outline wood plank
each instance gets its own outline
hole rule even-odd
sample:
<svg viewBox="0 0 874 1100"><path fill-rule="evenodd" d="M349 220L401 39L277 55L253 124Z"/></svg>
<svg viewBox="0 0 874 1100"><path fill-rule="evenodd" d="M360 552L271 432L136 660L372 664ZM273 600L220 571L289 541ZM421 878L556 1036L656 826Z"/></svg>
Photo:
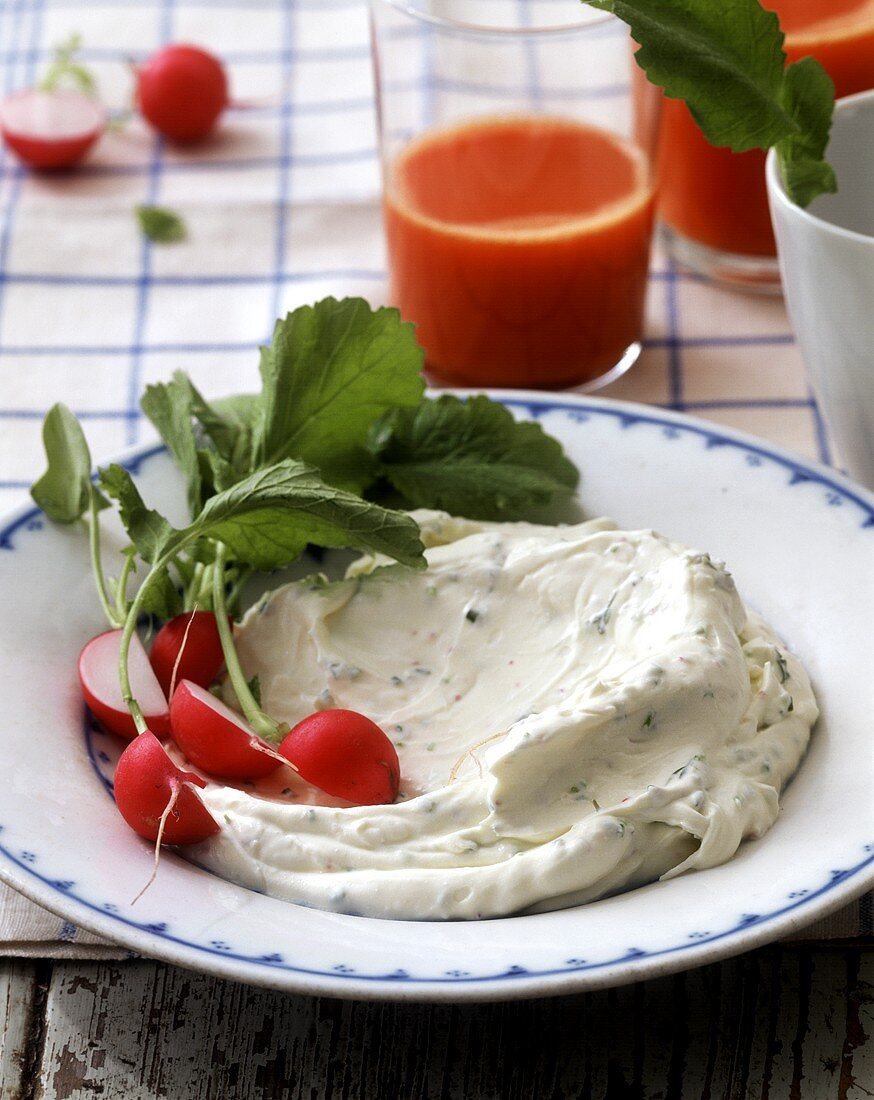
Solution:
<svg viewBox="0 0 874 1100"><path fill-rule="evenodd" d="M874 950L863 953L847 951L847 966L850 977L846 1008L845 1039L842 1054L838 1100L861 1100L874 1096Z"/></svg>
<svg viewBox="0 0 874 1100"><path fill-rule="evenodd" d="M31 1060L37 1056L41 1031L41 1009L49 968L35 961L3 957L0 961L0 1006L2 1010L2 1031L0 1035L0 1096L5 1100L19 1100L26 1095L28 1074Z"/></svg>
<svg viewBox="0 0 874 1100"><path fill-rule="evenodd" d="M351 1003L278 994L216 980L154 963L57 963L47 999L44 1047L32 1087L34 1100L136 1099L232 1100L399 1097L405 1100L513 1100L583 1098L590 1100L739 1100L831 1098L842 1080L846 1100L874 1095L874 953L776 947L690 974L586 996L491 1005L445 1006Z"/></svg>

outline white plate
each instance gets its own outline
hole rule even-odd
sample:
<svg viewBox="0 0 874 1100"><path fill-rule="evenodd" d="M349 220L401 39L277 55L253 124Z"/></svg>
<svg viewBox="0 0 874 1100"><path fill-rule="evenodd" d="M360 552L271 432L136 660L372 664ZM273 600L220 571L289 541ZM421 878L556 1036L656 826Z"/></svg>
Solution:
<svg viewBox="0 0 874 1100"><path fill-rule="evenodd" d="M827 469L809 466L770 444L678 415L637 406L564 395L500 394L519 414L533 416L562 441L584 474L579 495L587 515L610 514L626 527L650 527L726 559L746 600L770 619L811 673L823 712L803 767L786 793L780 819L762 841L746 843L728 864L574 909L539 915L466 923L393 922L325 913L275 900L225 882L166 852L156 882L133 908L131 901L151 873L151 849L125 827L107 794L115 739L89 731L76 681L75 658L84 639L102 628L82 533L53 526L32 509L22 509L0 524L0 606L4 608L0 677L6 708L0 780L0 876L40 904L135 951L221 976L288 990L352 997L443 1000L506 999L608 986L710 962L782 936L830 912L874 885L874 675L871 630L874 619L874 497ZM180 487L164 452L140 447L125 459L140 479L146 500L178 514Z"/></svg>

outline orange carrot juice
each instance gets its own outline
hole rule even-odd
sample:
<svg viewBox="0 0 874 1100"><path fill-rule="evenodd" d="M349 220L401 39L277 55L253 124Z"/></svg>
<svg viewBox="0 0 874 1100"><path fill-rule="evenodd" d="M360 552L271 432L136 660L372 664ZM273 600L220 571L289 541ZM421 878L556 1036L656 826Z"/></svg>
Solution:
<svg viewBox="0 0 874 1100"><path fill-rule="evenodd" d="M741 154L711 147L701 134L683 102L666 99L662 114L660 213L669 226L690 239L721 251L769 257L776 253L764 182L764 154L758 151ZM874 0L765 0L764 6L777 12L786 35L785 47L789 63L806 56L816 56L832 77L839 97L874 87Z"/></svg>
<svg viewBox="0 0 874 1100"><path fill-rule="evenodd" d="M406 319L415 322L429 369L444 380L473 385L555 387L591 381L612 370L640 337L654 204L652 179L646 155L626 141L599 129L568 120L533 115L482 119L425 134L411 143L397 157L387 177L384 203L392 299Z"/></svg>

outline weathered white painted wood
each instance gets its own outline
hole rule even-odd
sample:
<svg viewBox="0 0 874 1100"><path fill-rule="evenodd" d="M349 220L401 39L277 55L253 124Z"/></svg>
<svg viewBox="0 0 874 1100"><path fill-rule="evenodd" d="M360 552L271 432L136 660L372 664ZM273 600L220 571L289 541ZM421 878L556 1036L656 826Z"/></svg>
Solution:
<svg viewBox="0 0 874 1100"><path fill-rule="evenodd" d="M23 1094L24 1080L29 1058L36 1053L35 1046L39 1021L34 1015L35 1002L37 998L37 975L38 965L34 961L5 958L0 961L0 1006L2 1010L2 1032L0 1036L0 1096L5 1100L18 1100Z"/></svg>
<svg viewBox="0 0 874 1100"><path fill-rule="evenodd" d="M736 1090L736 1095L744 1100L761 1100L769 1095L774 1059L778 1053L776 1036L777 1020L783 1008L780 983L781 975L781 952L777 949L771 948L749 957L750 971L749 983L755 986L748 991L748 998L751 1003L750 1037L746 1065L746 1080ZM779 1094L773 1093L774 1100Z"/></svg>
<svg viewBox="0 0 874 1100"><path fill-rule="evenodd" d="M844 952L821 951L813 954L807 1017L807 1028L803 1043L801 1087L798 1100L815 1100L838 1095L841 1063L846 1031L848 991L847 961Z"/></svg>
<svg viewBox="0 0 874 1100"><path fill-rule="evenodd" d="M845 1036L841 1073L841 1084L844 1092L839 1095L839 1100L866 1100L874 1095L874 950L858 956L855 952L851 954L850 968L854 973L853 987L847 1001L847 1020L844 1026Z"/></svg>
<svg viewBox="0 0 874 1100"><path fill-rule="evenodd" d="M776 948L691 974L592 995L544 1001L461 1007L351 1003L288 996L234 985L153 963L107 964L57 963L47 997L44 1048L32 1090L35 1100L163 1100L285 1100L396 1097L414 1100L529 1100L533 1097L588 1097L592 1100L763 1100L828 1100L874 1096L874 951L865 957L857 974L859 953Z"/></svg>

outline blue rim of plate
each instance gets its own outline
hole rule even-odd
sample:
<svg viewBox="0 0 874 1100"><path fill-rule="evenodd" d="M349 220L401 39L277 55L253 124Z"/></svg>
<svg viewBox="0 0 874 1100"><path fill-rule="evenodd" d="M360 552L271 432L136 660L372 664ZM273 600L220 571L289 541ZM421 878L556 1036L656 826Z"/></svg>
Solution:
<svg viewBox="0 0 874 1100"><path fill-rule="evenodd" d="M363 973L341 962L326 971L287 963L281 952L244 954L220 939L201 944L173 934L169 922L139 923L121 915L111 903L102 904L77 895L72 881L47 878L35 868L39 857L32 851L14 852L0 841L0 853L24 878L0 867L0 876L50 909L54 899L65 917L71 901L86 911L85 928L89 911L100 918L92 930L112 938L112 926L130 930L156 940L154 955L167 957L169 947L194 950L209 970L209 959L263 968L260 983L271 984L270 975L280 973L330 981L319 991L343 994L343 983L385 983L396 989L406 984L444 987L488 985L591 974L633 964L623 980L639 979L647 962L683 956L694 966L703 947L730 942L731 938L759 927L762 931L745 945L750 948L769 939L768 926L826 897L834 899L838 889L855 880L854 888L840 890L841 897L831 905L816 906L816 917L861 894L874 878L862 873L874 866L874 838L860 850L860 859L849 867L831 870L828 880L813 887L791 891L784 904L767 913L745 913L727 929L689 933L683 942L649 951L630 946L623 954L592 962L572 956L563 966L536 971L519 965L491 974L475 974L455 968L439 974L412 974L402 969L387 973ZM691 435L699 437L706 448L727 447L742 451L751 470L770 462L788 472L787 488L811 484L823 487L826 507L854 504L861 514L861 527L874 531L874 500L835 472L809 464L741 432L725 431L683 415L666 411L657 413L645 406L588 398L559 399L511 392L494 394L505 404L538 419L552 412L565 412L578 424L594 416L612 417L625 430L644 425L661 428L665 439L672 440ZM37 530L42 526L40 510L31 507L17 511L0 530L0 550L14 551L13 535L22 529ZM166 450L161 444L136 450L122 464L135 473L143 463ZM88 756L102 787L111 792L107 778L102 774L86 722L84 729ZM775 936L786 929L782 926L806 923L802 920L779 923ZM710 953L713 960L732 954L730 949ZM181 962L175 949L169 961ZM566 992L580 986L569 983ZM6 829L0 822L0 837Z"/></svg>

